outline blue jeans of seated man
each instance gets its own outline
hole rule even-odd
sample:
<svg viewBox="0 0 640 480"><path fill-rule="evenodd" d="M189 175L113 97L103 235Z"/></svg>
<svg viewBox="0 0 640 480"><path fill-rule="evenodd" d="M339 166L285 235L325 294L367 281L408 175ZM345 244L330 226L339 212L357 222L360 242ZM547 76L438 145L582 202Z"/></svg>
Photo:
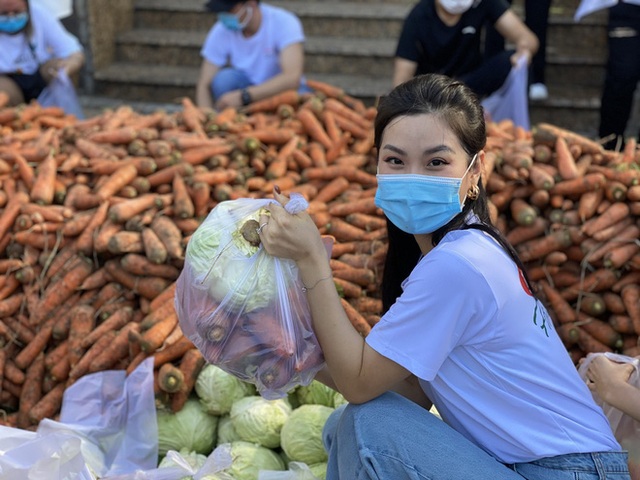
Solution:
<svg viewBox="0 0 640 480"><path fill-rule="evenodd" d="M211 81L211 89L214 99L218 99L223 95L228 92L248 87L254 85L243 71L231 67L227 67L218 71L218 72ZM311 91L303 79L299 89L299 93L306 93Z"/></svg>
<svg viewBox="0 0 640 480"><path fill-rule="evenodd" d="M423 408L395 393L387 393L362 405L346 405L338 408L327 420L323 433L323 440L329 456L326 480L333 480L510 480L629 480L626 452L612 452L592 454L563 455L525 464L505 465L500 462Z"/></svg>

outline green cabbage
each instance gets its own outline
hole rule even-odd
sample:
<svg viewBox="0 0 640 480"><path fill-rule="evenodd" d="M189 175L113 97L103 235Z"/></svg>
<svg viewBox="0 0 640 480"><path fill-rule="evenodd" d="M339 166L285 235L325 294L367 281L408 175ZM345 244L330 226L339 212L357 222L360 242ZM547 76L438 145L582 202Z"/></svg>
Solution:
<svg viewBox="0 0 640 480"><path fill-rule="evenodd" d="M196 471L202 467L207 459L206 455L199 454L199 453L190 451L187 449L183 449L178 452L186 462L190 466ZM168 468L180 466L170 458L165 456L159 463L158 468ZM178 480L192 480L193 477L189 475L182 477Z"/></svg>
<svg viewBox="0 0 640 480"><path fill-rule="evenodd" d="M286 398L268 400L260 396L249 396L235 401L231 409L230 417L235 430L242 440L260 445L267 448L276 448L280 446L280 432L285 422L292 412L292 407Z"/></svg>
<svg viewBox="0 0 640 480"><path fill-rule="evenodd" d="M231 454L233 461L232 466L224 471L229 474L236 480L256 480L260 470L271 470L282 471L286 468L284 463L278 454L273 450L254 443L242 441L231 442Z"/></svg>
<svg viewBox="0 0 640 480"><path fill-rule="evenodd" d="M230 443L237 440L242 440L236 431L234 427L229 414L227 414L219 417L217 432L217 443L218 445L226 443Z"/></svg>
<svg viewBox="0 0 640 480"><path fill-rule="evenodd" d="M327 462L322 462L311 465L309 465L309 468L312 474L316 477L321 480L325 480L326 478L327 466Z"/></svg>
<svg viewBox="0 0 640 480"><path fill-rule="evenodd" d="M255 395L256 390L254 385L247 382L243 381L218 367L208 363L201 371L197 378L194 388L205 411L213 415L224 415L230 412L232 404L237 400L246 396Z"/></svg>
<svg viewBox="0 0 640 480"><path fill-rule="evenodd" d="M272 270L269 257L265 256L264 261L258 263L248 260L260 249L245 240L240 231L246 221L251 220L258 222L263 209L248 209L241 201L227 201L219 203L193 233L187 245L185 261L193 268L196 284L204 286L213 300L220 303L224 300L227 309L241 309L248 312L267 306L277 295L277 285L271 278Z"/></svg>
<svg viewBox="0 0 640 480"><path fill-rule="evenodd" d="M287 455L292 461L302 462L308 465L327 461L328 457L322 441L322 431L327 419L334 409L323 405L307 404L301 406L294 410L286 421L281 430L281 447Z"/></svg>
<svg viewBox="0 0 640 480"><path fill-rule="evenodd" d="M165 455L170 450L180 451L184 449L206 455L212 451L216 442L216 434L218 418L205 412L197 398L189 398L181 410L175 413L163 410L157 410L158 437L159 455Z"/></svg>
<svg viewBox="0 0 640 480"><path fill-rule="evenodd" d="M344 396L339 392L335 392L333 404L334 408L338 408L338 407L348 403Z"/></svg>
<svg viewBox="0 0 640 480"><path fill-rule="evenodd" d="M336 392L335 390L316 380L313 380L308 386L300 385L296 390L296 394L300 405L309 404L317 404L329 407L334 407L334 397Z"/></svg>

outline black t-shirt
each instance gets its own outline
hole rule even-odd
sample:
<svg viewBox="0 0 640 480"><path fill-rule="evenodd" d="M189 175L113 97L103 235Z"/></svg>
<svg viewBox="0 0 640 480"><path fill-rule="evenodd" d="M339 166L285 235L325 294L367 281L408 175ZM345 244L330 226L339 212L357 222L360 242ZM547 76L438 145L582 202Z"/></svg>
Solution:
<svg viewBox="0 0 640 480"><path fill-rule="evenodd" d="M454 77L470 72L480 66L482 59L480 44L482 27L488 22L494 23L510 8L506 0L476 0L471 8L462 15L458 23L451 27L444 24L437 14L434 0L421 0L410 12L405 20L396 51L396 56L417 63L416 75L427 73L439 73Z"/></svg>

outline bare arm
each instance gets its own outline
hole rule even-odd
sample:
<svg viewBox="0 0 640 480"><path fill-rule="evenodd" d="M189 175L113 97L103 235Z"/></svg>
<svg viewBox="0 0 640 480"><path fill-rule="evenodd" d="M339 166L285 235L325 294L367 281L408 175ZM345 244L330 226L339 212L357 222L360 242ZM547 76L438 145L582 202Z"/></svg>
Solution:
<svg viewBox="0 0 640 480"><path fill-rule="evenodd" d="M56 76L59 70L64 69L67 75L71 77L77 73L82 67L84 65L85 57L83 51L78 51L64 58L55 58L48 61L41 65L40 72L46 81L49 82Z"/></svg>
<svg viewBox="0 0 640 480"><path fill-rule="evenodd" d="M393 84L394 88L402 83L411 79L415 75L417 68L417 63L412 61L397 57L396 57L394 61Z"/></svg>
<svg viewBox="0 0 640 480"><path fill-rule="evenodd" d="M351 403L362 403L372 399L395 387L410 376L410 372L403 367L378 353L366 344L365 340L353 327L347 317L332 279L332 273L321 237L313 221L306 212L295 215L288 214L281 205L272 204L268 207L272 216L262 216L260 222L269 224L261 231L261 238L267 252L272 255L293 259L297 263L303 284L312 287L307 293L315 333L322 348L330 376L337 390ZM289 200L282 195L276 193L276 199L284 204Z"/></svg>
<svg viewBox="0 0 640 480"><path fill-rule="evenodd" d="M253 85L247 88L253 101L259 100L289 89L298 89L304 66L304 49L302 43L296 43L288 46L281 51L279 58L281 73L258 85ZM239 108L242 104L240 90L234 90L224 95L216 101L216 108L220 109L231 106Z"/></svg>
<svg viewBox="0 0 640 480"><path fill-rule="evenodd" d="M213 108L213 99L210 87L212 80L220 68L206 60L203 60L200 70L199 77L196 86L196 104L201 108Z"/></svg>
<svg viewBox="0 0 640 480"><path fill-rule="evenodd" d="M633 371L633 366L630 364L618 363L611 360L602 355L592 358L587 370L587 377L590 381L588 384L590 390L595 391L603 401L616 408L640 422L640 390L628 382L630 376Z"/></svg>
<svg viewBox="0 0 640 480"><path fill-rule="evenodd" d="M496 29L507 41L515 46L516 52L512 59L512 63L515 64L515 60L522 55L528 55L529 63L533 56L537 51L539 47L539 42L537 37L510 8L499 18L495 24Z"/></svg>

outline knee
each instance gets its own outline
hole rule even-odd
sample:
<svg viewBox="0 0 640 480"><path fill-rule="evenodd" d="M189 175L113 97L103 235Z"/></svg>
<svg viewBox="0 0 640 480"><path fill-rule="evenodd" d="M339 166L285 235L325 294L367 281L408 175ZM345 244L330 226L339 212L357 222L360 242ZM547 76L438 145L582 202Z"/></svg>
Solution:
<svg viewBox="0 0 640 480"><path fill-rule="evenodd" d="M9 77L0 75L0 91L7 95L6 106L14 106L19 105L25 102L24 96L19 86Z"/></svg>
<svg viewBox="0 0 640 480"><path fill-rule="evenodd" d="M214 98L217 99L226 93L243 88L249 85L249 82L245 74L233 68L228 67L220 70L213 78L210 85L211 90Z"/></svg>

